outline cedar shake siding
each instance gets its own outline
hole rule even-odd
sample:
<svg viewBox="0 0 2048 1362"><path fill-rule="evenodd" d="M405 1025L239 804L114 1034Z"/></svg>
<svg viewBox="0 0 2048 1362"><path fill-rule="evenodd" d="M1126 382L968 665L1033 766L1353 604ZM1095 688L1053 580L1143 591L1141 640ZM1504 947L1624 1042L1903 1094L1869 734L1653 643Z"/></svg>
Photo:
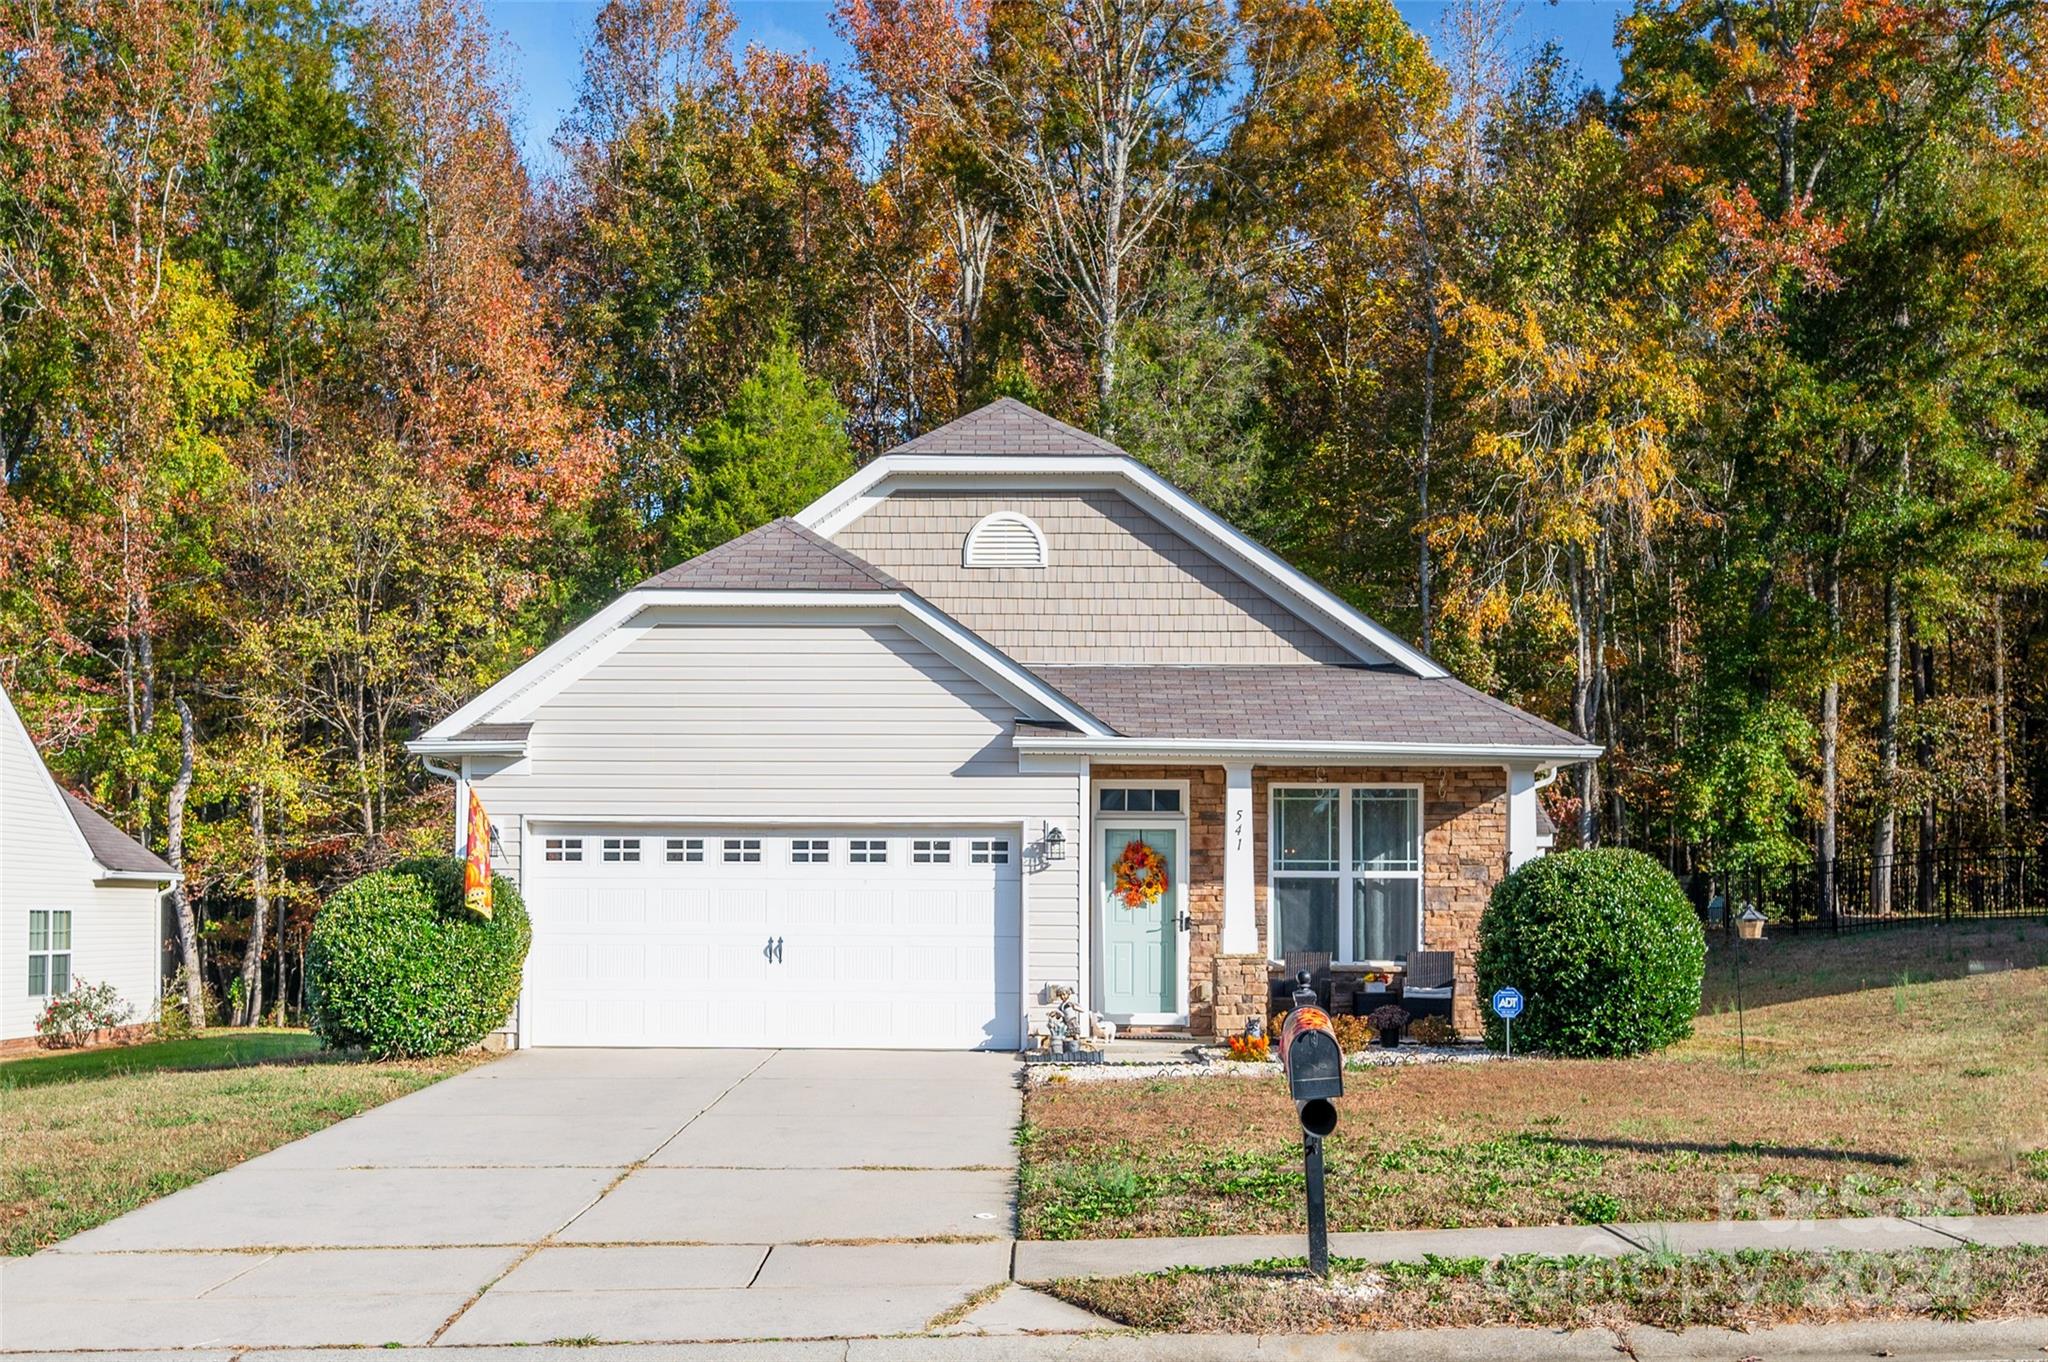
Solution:
<svg viewBox="0 0 2048 1362"><path fill-rule="evenodd" d="M1117 492L1104 490L1015 494L905 489L896 491L836 534L836 543L897 580L1023 664L1303 664L1356 662L1350 652ZM1048 540L1049 566L1042 568L965 568L962 547L975 524L994 511L1018 512L1034 520Z"/></svg>

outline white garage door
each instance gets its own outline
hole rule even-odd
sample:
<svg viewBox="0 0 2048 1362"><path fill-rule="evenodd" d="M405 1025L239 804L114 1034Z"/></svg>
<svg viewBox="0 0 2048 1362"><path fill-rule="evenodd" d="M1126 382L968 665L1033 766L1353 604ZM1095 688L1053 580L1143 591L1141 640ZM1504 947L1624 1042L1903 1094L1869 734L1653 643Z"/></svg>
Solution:
<svg viewBox="0 0 2048 1362"><path fill-rule="evenodd" d="M534 923L526 1023L533 1044L552 1046L809 1046L855 1048L1015 1048L1018 1044L1021 960L1020 848L1015 834L970 830L553 829L537 824L525 837L527 896Z"/></svg>

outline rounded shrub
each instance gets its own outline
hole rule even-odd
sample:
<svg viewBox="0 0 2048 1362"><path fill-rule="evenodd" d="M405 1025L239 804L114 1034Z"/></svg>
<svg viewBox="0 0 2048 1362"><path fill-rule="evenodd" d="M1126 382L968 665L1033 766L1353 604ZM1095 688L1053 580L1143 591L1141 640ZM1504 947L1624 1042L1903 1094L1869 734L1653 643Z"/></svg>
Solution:
<svg viewBox="0 0 2048 1362"><path fill-rule="evenodd" d="M1548 854L1527 863L1498 883L1481 921L1477 973L1488 1044L1500 1049L1504 1027L1489 1005L1495 990L1510 985L1524 994L1525 1008L1514 1024L1515 1044L1567 1056L1609 1056L1650 1052L1690 1035L1701 997L1706 942L1697 917L1675 877L1647 856L1625 849L1590 849Z"/></svg>
<svg viewBox="0 0 2048 1362"><path fill-rule="evenodd" d="M463 864L451 858L414 859L358 878L332 895L315 916L306 956L305 990L310 1026L330 1048L359 1048L381 1057L420 1057L449 1053L475 1045L507 1019L519 992L522 968L531 938L530 923L516 886L506 877L493 878L493 917L485 920L462 905Z"/></svg>

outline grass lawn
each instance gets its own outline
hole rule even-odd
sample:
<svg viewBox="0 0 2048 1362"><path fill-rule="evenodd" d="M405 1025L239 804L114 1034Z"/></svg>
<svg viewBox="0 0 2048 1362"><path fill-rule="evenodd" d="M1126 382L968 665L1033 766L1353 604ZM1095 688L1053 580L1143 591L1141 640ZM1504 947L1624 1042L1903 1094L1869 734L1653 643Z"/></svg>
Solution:
<svg viewBox="0 0 2048 1362"><path fill-rule="evenodd" d="M303 1031L218 1031L187 1039L0 1062L0 1253L31 1253L275 1147L481 1062L480 1054L420 1062L373 1062L326 1053Z"/></svg>
<svg viewBox="0 0 2048 1362"><path fill-rule="evenodd" d="M1749 945L1742 958L1747 1060L1741 1059L1729 950L1715 949L1695 1037L1659 1055L1627 1060L1548 1060L1349 1071L1338 1133L1328 1142L1330 1227L1351 1230L1644 1220L2048 1210L2048 924L2033 922L1952 931L1915 927L1836 938L1814 934ZM1303 1212L1297 1116L1277 1080L1170 1079L1045 1085L1029 1090L1021 1133L1023 1233L1039 1238L1294 1231Z"/></svg>
<svg viewBox="0 0 2048 1362"><path fill-rule="evenodd" d="M1432 1259L1418 1264L1377 1264L1335 1259L1328 1282L1309 1278L1299 1262L1213 1270L1188 1269L1112 1278L1062 1280L1044 1287L1061 1298L1128 1326L1169 1332L1316 1333L1332 1330L1515 1325L1562 1328L1651 1326L1670 1329L1704 1326L1746 1329L1781 1323L1830 1323L1867 1320L2031 1318L2048 1312L2048 1248L1962 1248L1881 1253L1748 1252L1731 1255L1633 1255L1614 1259L1584 1258Z"/></svg>

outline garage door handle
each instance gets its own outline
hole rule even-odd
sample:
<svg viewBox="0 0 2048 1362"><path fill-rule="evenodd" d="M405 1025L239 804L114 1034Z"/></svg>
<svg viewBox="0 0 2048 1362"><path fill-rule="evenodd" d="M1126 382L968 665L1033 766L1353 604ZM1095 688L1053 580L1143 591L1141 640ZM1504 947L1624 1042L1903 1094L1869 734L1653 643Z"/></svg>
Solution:
<svg viewBox="0 0 2048 1362"><path fill-rule="evenodd" d="M781 964L783 959L783 939L779 937L774 939L773 948L774 953L773 957L776 964Z"/></svg>
<svg viewBox="0 0 2048 1362"><path fill-rule="evenodd" d="M782 959L782 939L772 936L767 939L763 953L765 959L770 963L780 963Z"/></svg>

